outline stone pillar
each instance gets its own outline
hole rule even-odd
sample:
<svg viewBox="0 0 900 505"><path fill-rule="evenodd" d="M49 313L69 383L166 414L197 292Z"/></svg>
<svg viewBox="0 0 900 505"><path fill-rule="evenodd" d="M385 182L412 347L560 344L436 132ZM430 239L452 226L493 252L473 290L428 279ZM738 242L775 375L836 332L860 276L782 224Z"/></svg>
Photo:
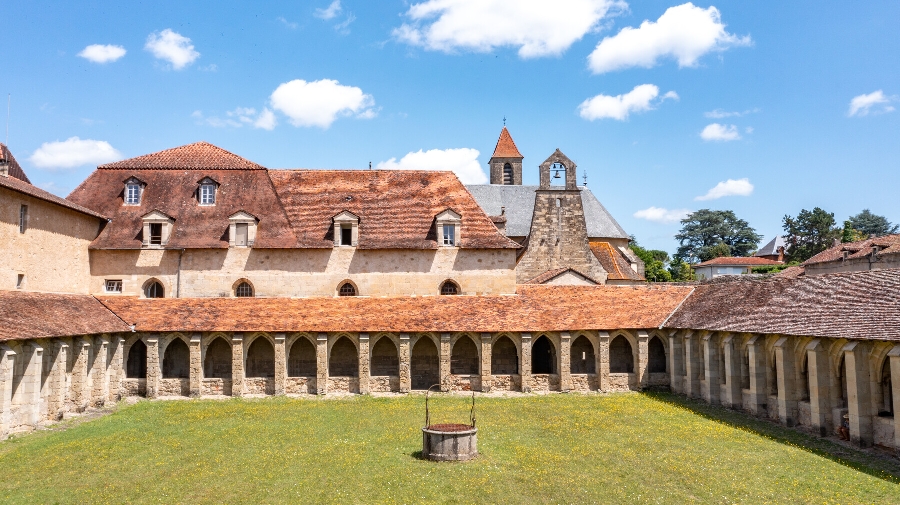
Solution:
<svg viewBox="0 0 900 505"><path fill-rule="evenodd" d="M890 363L892 391L893 409L894 415L893 419L894 425L894 442L895 448L900 449L900 345L896 345L888 352L888 357Z"/></svg>
<svg viewBox="0 0 900 505"><path fill-rule="evenodd" d="M53 420L61 420L64 409L66 396L66 369L69 346L66 342L61 339L56 339L52 344L53 348L51 360L51 367L48 378L50 390L48 399L47 418Z"/></svg>
<svg viewBox="0 0 900 505"><path fill-rule="evenodd" d="M849 417L849 427L851 442L862 447L871 447L874 442L872 407L869 379L869 365L868 360L870 347L866 342L852 341L845 345L843 349L847 376L848 403Z"/></svg>
<svg viewBox="0 0 900 505"><path fill-rule="evenodd" d="M400 346L399 353L400 375L400 393L409 393L411 390L411 355L410 338L409 333L400 333Z"/></svg>
<svg viewBox="0 0 900 505"><path fill-rule="evenodd" d="M370 342L368 333L359 333L358 362L359 392L361 394L369 394L370 390Z"/></svg>
<svg viewBox="0 0 900 505"><path fill-rule="evenodd" d="M12 389L12 380L15 367L15 363L16 353L9 347L0 343L0 440L6 439L9 432L11 419Z"/></svg>
<svg viewBox="0 0 900 505"><path fill-rule="evenodd" d="M726 396L722 400L722 404L734 409L742 409L741 366L741 352L740 339L737 335L729 334L723 340L724 354L726 374Z"/></svg>
<svg viewBox="0 0 900 505"><path fill-rule="evenodd" d="M111 340L112 349L111 350L111 365L110 363L111 374L109 396L109 401L117 402L121 400L125 395L124 381L125 377L124 347L125 342L125 338L121 336L114 336Z"/></svg>
<svg viewBox="0 0 900 505"><path fill-rule="evenodd" d="M565 392L572 390L571 369L571 337L569 332L560 332L560 339L559 365L560 387L560 391Z"/></svg>
<svg viewBox="0 0 900 505"><path fill-rule="evenodd" d="M700 360L700 340L697 334L693 332L687 332L684 336L684 346L686 358L685 363L685 368L684 391L687 396L693 398L697 398L701 397L701 389L700 376L704 373L701 369Z"/></svg>
<svg viewBox="0 0 900 505"><path fill-rule="evenodd" d="M23 351L26 345L31 348L26 359L23 376L19 387L22 392L22 400L21 404L25 407L26 414L26 423L35 428L40 419L40 408L41 396L40 391L42 372L43 355L44 349L34 341L32 341L23 346Z"/></svg>
<svg viewBox="0 0 900 505"><path fill-rule="evenodd" d="M243 347L244 337L244 333L232 333L232 396L237 397L243 396L244 390L244 351Z"/></svg>
<svg viewBox="0 0 900 505"><path fill-rule="evenodd" d="M90 400L88 369L88 364L92 348L90 340L86 338L74 338L72 377L71 385L72 391L71 397L77 412L83 412L87 407ZM148 389L148 397L156 397L156 387L154 382L153 396L150 396L150 367L151 353L154 352L158 362L158 348L156 348L154 339L154 346L155 351L151 351L148 344L148 377L147 381Z"/></svg>
<svg viewBox="0 0 900 505"><path fill-rule="evenodd" d="M449 378L451 369L451 347L450 345L451 333L440 333L439 361L439 368L440 390L445 392L450 390L450 382Z"/></svg>
<svg viewBox="0 0 900 505"><path fill-rule="evenodd" d="M781 422L790 427L796 426L798 417L798 405L795 381L795 361L793 351L793 342L791 338L782 336L774 345L778 378L778 411Z"/></svg>
<svg viewBox="0 0 900 505"><path fill-rule="evenodd" d="M531 393L531 340L532 336L531 333L521 333L520 335L521 351L519 372L520 370L521 390L524 393Z"/></svg>
<svg viewBox="0 0 900 505"><path fill-rule="evenodd" d="M286 341L286 333L275 333L274 335L275 349L274 347L275 357L274 394L277 396L283 396L286 392L287 368Z"/></svg>
<svg viewBox="0 0 900 505"><path fill-rule="evenodd" d="M669 334L669 361L670 387L674 393L684 393L683 379L684 375L683 369L684 367L684 356L683 339L677 336L677 332L674 331Z"/></svg>
<svg viewBox="0 0 900 505"><path fill-rule="evenodd" d="M323 395L327 394L328 368L328 351L327 347L328 341L328 334L324 332L320 332L317 336L316 354L317 368L317 386L316 390L318 395Z"/></svg>
<svg viewBox="0 0 900 505"><path fill-rule="evenodd" d="M602 331L599 334L598 359L598 365L597 369L599 386L600 391L607 392L610 390L610 367L609 352L610 336L608 332Z"/></svg>
<svg viewBox="0 0 900 505"><path fill-rule="evenodd" d="M828 435L828 421L831 415L831 407L829 387L829 368L827 351L821 340L817 339L809 343L806 348L808 367L808 377L809 383L811 424L813 429L817 431L823 437Z"/></svg>
<svg viewBox="0 0 900 505"><path fill-rule="evenodd" d="M704 354L704 365L705 387L703 393L703 399L712 404L719 404L721 390L719 372L719 358L718 339L715 333L705 332L702 336L702 351Z"/></svg>
<svg viewBox="0 0 900 505"><path fill-rule="evenodd" d="M481 333L481 392L490 392L492 384L491 382L492 378L491 362L492 358L492 346L491 341L492 337L492 333Z"/></svg>
<svg viewBox="0 0 900 505"><path fill-rule="evenodd" d="M767 415L766 405L768 396L766 386L766 358L765 353L764 338L758 335L754 335L749 339L747 344L749 357L750 397L750 412L755 415Z"/></svg>
<svg viewBox="0 0 900 505"><path fill-rule="evenodd" d="M648 348L649 336L648 332L641 330L637 332L638 340L638 353L637 368L639 389L643 389L649 386L648 358L649 354Z"/></svg>
<svg viewBox="0 0 900 505"><path fill-rule="evenodd" d="M189 396L196 398L201 396L202 371L201 346L201 333L193 333L190 338L189 345L190 360L189 367Z"/></svg>
<svg viewBox="0 0 900 505"><path fill-rule="evenodd" d="M109 394L109 364L111 360L109 358L109 340L104 336L100 336L95 338L94 347L94 356L92 370L91 374L92 378L91 404L97 407L103 406Z"/></svg>

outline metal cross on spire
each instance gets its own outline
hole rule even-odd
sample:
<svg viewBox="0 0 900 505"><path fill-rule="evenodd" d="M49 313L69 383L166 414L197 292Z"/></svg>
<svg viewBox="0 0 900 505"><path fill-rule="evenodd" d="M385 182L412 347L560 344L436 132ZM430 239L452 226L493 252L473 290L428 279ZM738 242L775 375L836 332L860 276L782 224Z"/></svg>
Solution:
<svg viewBox="0 0 900 505"><path fill-rule="evenodd" d="M504 114L503 121L503 125L505 128L506 124L506 117Z"/></svg>
<svg viewBox="0 0 900 505"><path fill-rule="evenodd" d="M583 172L583 184L586 188L587 186L587 179L588 177L586 172L587 171Z"/></svg>

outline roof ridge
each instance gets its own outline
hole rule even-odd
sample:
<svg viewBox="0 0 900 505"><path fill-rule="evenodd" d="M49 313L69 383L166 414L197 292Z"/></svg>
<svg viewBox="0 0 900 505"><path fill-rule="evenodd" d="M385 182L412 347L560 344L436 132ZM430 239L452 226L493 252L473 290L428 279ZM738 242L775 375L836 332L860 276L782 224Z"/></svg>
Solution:
<svg viewBox="0 0 900 505"><path fill-rule="evenodd" d="M206 141L196 142L101 165L96 168L101 169L128 169L151 170L210 170L214 169L225 170L233 169L256 170L265 169L265 167Z"/></svg>

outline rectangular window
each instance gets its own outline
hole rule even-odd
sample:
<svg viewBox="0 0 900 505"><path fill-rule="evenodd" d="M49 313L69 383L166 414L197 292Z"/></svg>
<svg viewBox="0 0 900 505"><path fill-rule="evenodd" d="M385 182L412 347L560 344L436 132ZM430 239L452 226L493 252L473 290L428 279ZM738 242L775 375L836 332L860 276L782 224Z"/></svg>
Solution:
<svg viewBox="0 0 900 505"><path fill-rule="evenodd" d="M125 203L131 205L138 205L140 202L140 185L135 183L131 183L126 185L126 196Z"/></svg>
<svg viewBox="0 0 900 505"><path fill-rule="evenodd" d="M204 184L200 186L200 205L215 205L215 186L211 184Z"/></svg>
<svg viewBox="0 0 900 505"><path fill-rule="evenodd" d="M451 224L444 224L442 228L443 228L443 239L442 243L446 246L452 246L456 245L455 234L455 225Z"/></svg>
<svg viewBox="0 0 900 505"><path fill-rule="evenodd" d="M152 223L149 225L150 233L150 245L162 245L162 223Z"/></svg>
<svg viewBox="0 0 900 505"><path fill-rule="evenodd" d="M114 280L106 279L105 282L105 292L110 293L122 293L122 280Z"/></svg>
<svg viewBox="0 0 900 505"><path fill-rule="evenodd" d="M245 247L248 245L248 229L249 227L247 223L237 223L235 226L235 245Z"/></svg>
<svg viewBox="0 0 900 505"><path fill-rule="evenodd" d="M21 205L20 208L19 225L19 229L20 233L25 233L27 226L27 221L28 205Z"/></svg>
<svg viewBox="0 0 900 505"><path fill-rule="evenodd" d="M25 276L24 274L18 274L17 277L16 285L16 289L20 289L23 288L24 284Z"/></svg>
<svg viewBox="0 0 900 505"><path fill-rule="evenodd" d="M348 246L352 245L352 226L341 226L341 245Z"/></svg>

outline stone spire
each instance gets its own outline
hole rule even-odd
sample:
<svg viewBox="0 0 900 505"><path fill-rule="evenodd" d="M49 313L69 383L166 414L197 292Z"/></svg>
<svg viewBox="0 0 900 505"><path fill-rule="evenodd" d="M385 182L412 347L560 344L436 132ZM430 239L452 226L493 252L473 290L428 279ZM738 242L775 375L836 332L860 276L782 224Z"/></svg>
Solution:
<svg viewBox="0 0 900 505"><path fill-rule="evenodd" d="M503 126L493 154L489 161L490 171L490 183L504 185L522 185L522 162L524 158L517 148L507 128Z"/></svg>

